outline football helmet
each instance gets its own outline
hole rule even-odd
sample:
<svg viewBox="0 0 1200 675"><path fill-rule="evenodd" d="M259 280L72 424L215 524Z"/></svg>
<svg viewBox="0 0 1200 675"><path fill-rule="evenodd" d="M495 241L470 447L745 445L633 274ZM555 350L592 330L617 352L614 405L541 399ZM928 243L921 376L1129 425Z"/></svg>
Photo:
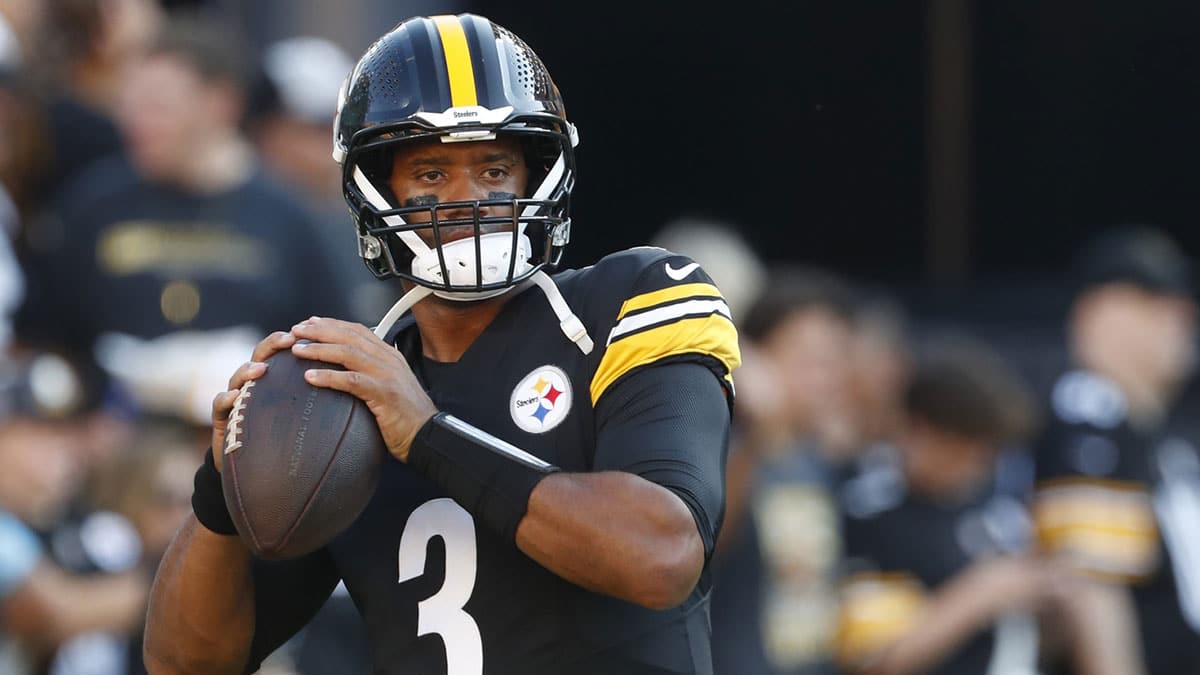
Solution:
<svg viewBox="0 0 1200 675"><path fill-rule="evenodd" d="M373 43L364 53L342 86L334 126L334 158L342 167L343 193L356 225L360 256L378 278L403 278L451 300L474 300L501 294L542 270L557 266L570 235L569 200L575 178L574 148L579 140L574 126L567 120L561 95L540 59L518 36L483 17L471 14L408 18ZM525 195L494 193L486 200L400 204L388 185L394 152L406 144L435 138L442 143L473 142L513 136L521 141L530 176ZM475 235L442 245L444 229L472 227Z"/></svg>

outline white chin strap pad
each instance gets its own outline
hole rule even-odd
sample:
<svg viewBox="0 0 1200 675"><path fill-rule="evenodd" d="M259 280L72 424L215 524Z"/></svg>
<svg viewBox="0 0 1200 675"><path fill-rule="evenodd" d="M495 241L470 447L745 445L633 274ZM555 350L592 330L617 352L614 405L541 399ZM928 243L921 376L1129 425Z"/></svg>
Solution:
<svg viewBox="0 0 1200 675"><path fill-rule="evenodd" d="M501 283L507 279L512 249L512 233L500 232L480 235L482 271L481 280L483 284ZM477 280L475 237L469 237L444 244L441 249L450 278L448 282L451 286L476 286ZM443 278L438 252L436 248L415 257L412 264L412 272L416 277L437 284L447 283ZM518 257L514 269L514 276L521 275L530 268L531 242L527 235L519 234Z"/></svg>

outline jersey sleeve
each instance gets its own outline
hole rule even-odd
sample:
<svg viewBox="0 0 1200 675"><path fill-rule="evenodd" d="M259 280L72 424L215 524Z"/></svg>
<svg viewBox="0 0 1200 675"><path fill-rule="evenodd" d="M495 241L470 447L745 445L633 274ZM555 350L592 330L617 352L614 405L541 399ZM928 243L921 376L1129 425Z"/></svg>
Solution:
<svg viewBox="0 0 1200 675"><path fill-rule="evenodd" d="M628 471L664 487L679 496L692 513L705 548L706 560L710 557L724 512L724 470L728 451L730 414L719 380L706 367L690 362L668 362L636 373L613 386L597 407L597 448L593 469Z"/></svg>
<svg viewBox="0 0 1200 675"><path fill-rule="evenodd" d="M43 549L35 534L16 518L6 512L0 511L0 603L29 578L37 564L43 556Z"/></svg>
<svg viewBox="0 0 1200 675"><path fill-rule="evenodd" d="M713 280L694 260L659 248L645 247L625 252L622 256L603 260L597 267L624 268L622 277L634 279L632 284L613 284L624 293L613 316L597 337L605 347L590 384L591 398L594 406L617 381L640 368L671 360L693 360L702 363L716 373L725 386L729 401L733 398L733 372L740 363L737 333L729 308Z"/></svg>

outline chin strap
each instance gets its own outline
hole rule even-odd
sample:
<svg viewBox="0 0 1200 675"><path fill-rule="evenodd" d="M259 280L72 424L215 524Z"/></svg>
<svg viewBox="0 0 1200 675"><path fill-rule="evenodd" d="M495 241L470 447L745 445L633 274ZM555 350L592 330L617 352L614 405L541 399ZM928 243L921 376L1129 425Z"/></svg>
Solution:
<svg viewBox="0 0 1200 675"><path fill-rule="evenodd" d="M581 320L573 313L553 280L543 271L539 270L531 277L530 282L537 285L543 292L556 316L560 321L560 327L568 339L575 343L583 354L590 354L594 347L594 344Z"/></svg>
<svg viewBox="0 0 1200 675"><path fill-rule="evenodd" d="M591 354L594 344L581 320L574 314L551 278L543 271L539 270L528 280L514 288L519 294L534 284L540 288L560 322L560 327L565 336L578 347L583 354ZM388 311L373 330L380 339L384 339L395 322L418 302L433 293L432 289L422 286L416 286L403 295Z"/></svg>
<svg viewBox="0 0 1200 675"><path fill-rule="evenodd" d="M397 320L407 311L418 302L432 293L432 289L422 286L415 286L401 297L388 311L373 330L376 336L384 340L388 332Z"/></svg>

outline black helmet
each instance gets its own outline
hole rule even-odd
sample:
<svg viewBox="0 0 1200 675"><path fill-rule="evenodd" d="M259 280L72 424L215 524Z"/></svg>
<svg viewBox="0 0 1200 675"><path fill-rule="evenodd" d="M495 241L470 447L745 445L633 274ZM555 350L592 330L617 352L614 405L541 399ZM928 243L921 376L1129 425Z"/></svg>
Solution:
<svg viewBox="0 0 1200 675"><path fill-rule="evenodd" d="M334 127L334 157L343 168L343 192L357 227L360 254L377 278L401 277L452 299L473 299L503 292L542 269L556 266L570 235L568 208L575 172L573 148L579 140L573 125L567 121L560 93L539 58L519 37L485 18L470 14L453 16L415 17L402 22L367 48L342 87ZM499 136L520 138L531 174L525 195L415 206L398 204L388 185L393 153L402 144L436 138L445 143L495 139ZM427 246L417 232L426 229L429 241L442 242L440 228L474 226L473 246L450 262L441 247ZM480 209L505 205L512 215L488 216ZM506 224L504 236L481 240L482 234ZM445 210L469 216L438 217Z"/></svg>

